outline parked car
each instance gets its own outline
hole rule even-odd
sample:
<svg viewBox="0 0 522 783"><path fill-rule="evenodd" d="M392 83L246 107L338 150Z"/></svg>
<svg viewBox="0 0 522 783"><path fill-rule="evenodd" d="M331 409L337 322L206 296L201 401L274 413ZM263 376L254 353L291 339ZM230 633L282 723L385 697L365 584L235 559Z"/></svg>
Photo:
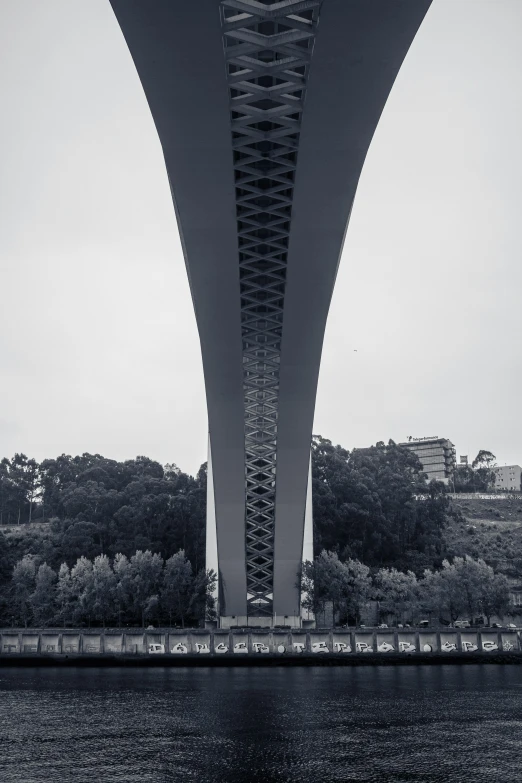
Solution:
<svg viewBox="0 0 522 783"><path fill-rule="evenodd" d="M515 624L511 623L507 625L507 628L513 630L517 630L517 626Z"/></svg>
<svg viewBox="0 0 522 783"><path fill-rule="evenodd" d="M454 628L461 629L466 628L470 628L471 626L469 620L458 620L454 622Z"/></svg>
<svg viewBox="0 0 522 783"><path fill-rule="evenodd" d="M427 628L429 625L429 620L421 620L418 625L419 625L420 628Z"/></svg>
<svg viewBox="0 0 522 783"><path fill-rule="evenodd" d="M492 623L491 626L491 628L499 629L503 627L501 624L497 623Z"/></svg>
<svg viewBox="0 0 522 783"><path fill-rule="evenodd" d="M384 623L383 623L379 625L378 624L378 628L383 629L387 629L388 627L388 625Z"/></svg>

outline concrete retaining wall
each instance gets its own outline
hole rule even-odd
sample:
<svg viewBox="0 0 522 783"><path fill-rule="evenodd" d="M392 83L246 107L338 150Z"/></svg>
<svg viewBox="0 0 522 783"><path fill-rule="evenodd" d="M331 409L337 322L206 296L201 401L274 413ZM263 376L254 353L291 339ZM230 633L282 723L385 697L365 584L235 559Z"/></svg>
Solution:
<svg viewBox="0 0 522 783"><path fill-rule="evenodd" d="M267 629L202 631L198 630L176 631L165 629L143 632L114 630L102 631L0 630L0 659L48 657L94 659L98 657L124 660L142 658L190 660L188 659L209 659L258 660L262 658L276 658L307 659L317 656L337 659L353 657L398 655L442 657L449 659L453 656L504 653L522 653L522 640L518 631L504 629L462 630L447 629L440 631L427 629L411 630L380 629L289 631Z"/></svg>

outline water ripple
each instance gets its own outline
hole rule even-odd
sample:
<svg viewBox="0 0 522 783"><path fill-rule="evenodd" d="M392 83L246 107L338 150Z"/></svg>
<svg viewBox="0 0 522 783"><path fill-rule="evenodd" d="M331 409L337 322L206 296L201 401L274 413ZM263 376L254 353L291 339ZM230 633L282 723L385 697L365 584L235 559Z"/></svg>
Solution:
<svg viewBox="0 0 522 783"><path fill-rule="evenodd" d="M522 685L522 666L449 666L327 668L89 669L5 669L0 672L0 766L2 783L89 783L93 780L164 783L181 780L202 783L311 783L316 781L356 783L436 783L519 779L522 766L522 702L519 689Z"/></svg>

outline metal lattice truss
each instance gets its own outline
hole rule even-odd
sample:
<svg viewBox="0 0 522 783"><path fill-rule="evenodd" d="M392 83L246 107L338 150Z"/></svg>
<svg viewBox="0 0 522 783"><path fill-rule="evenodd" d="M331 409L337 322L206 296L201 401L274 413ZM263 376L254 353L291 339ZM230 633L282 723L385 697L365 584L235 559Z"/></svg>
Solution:
<svg viewBox="0 0 522 783"><path fill-rule="evenodd" d="M279 372L288 248L291 225L293 191L305 92L322 0L221 0L224 47L230 93L233 158L234 165L240 274L245 435L247 611L249 615L271 615L273 610L273 572Z"/></svg>

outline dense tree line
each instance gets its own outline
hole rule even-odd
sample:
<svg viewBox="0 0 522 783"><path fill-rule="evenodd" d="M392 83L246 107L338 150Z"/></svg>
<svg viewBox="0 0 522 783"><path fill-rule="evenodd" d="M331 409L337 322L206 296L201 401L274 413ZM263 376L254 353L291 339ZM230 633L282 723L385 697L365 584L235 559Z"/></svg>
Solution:
<svg viewBox="0 0 522 783"><path fill-rule="evenodd" d="M196 571L204 566L206 482L206 463L194 478L182 472L174 465L163 466L145 457L120 462L98 455L62 456L39 463L17 453L11 460L4 459L0 465L0 524L21 524L44 520L51 521L45 536L41 541L37 530L28 553L38 555L56 570L65 561L70 567L81 555L91 559L102 553L112 557L120 553L129 556L135 551L147 549L166 557L183 548ZM428 487L417 456L391 442L350 452L317 435L312 442L312 468L315 538L318 552L325 548L348 557L358 558L370 566L392 564L398 567L414 563L417 570L443 557L442 531L449 508L443 485L432 482ZM11 566L27 552L16 552Z"/></svg>
<svg viewBox="0 0 522 783"><path fill-rule="evenodd" d="M71 570L81 561L95 562L101 555L111 560L123 557L131 560L137 551L148 552L166 560L182 550L196 575L204 569L205 535L206 466L202 466L195 478L182 472L174 465L163 466L145 457L121 462L90 454L73 457L65 455L38 463L22 454L17 454L11 459L3 459L0 465L0 518L2 525L21 526L31 522L47 524L32 524L24 536L0 535L0 622L9 622L13 615L11 608L14 594L10 580L14 570L26 555L32 558L36 569L44 566L42 574L58 573L65 566Z"/></svg>
<svg viewBox="0 0 522 783"><path fill-rule="evenodd" d="M451 511L444 485L439 482L427 482L417 455L391 441L386 446L382 441L367 449L355 449L350 452L319 436L315 436L312 445L312 469L314 516L314 532L316 551L326 550L337 552L343 561L353 557L369 566L389 565L402 569L412 568L416 572L440 563L445 555L443 530Z"/></svg>
<svg viewBox="0 0 522 783"><path fill-rule="evenodd" d="M33 517L34 506L37 499L39 486L39 465L34 459L29 459L23 454L15 454L12 459L5 458L0 461L0 525L18 524L31 521Z"/></svg>
<svg viewBox="0 0 522 783"><path fill-rule="evenodd" d="M327 602L332 602L334 613L342 623L358 624L365 608L370 600L377 600L381 619L392 618L395 623L415 623L427 616L447 625L459 619L472 619L485 615L488 625L493 615L501 617L511 609L510 602L509 583L504 575L497 574L483 560L467 557L444 560L440 569L426 569L419 579L413 571L405 572L385 567L372 570L357 560L349 559L343 562L335 553L323 551L315 560L304 564L301 586L306 596L304 606L318 614L323 613Z"/></svg>
<svg viewBox="0 0 522 783"><path fill-rule="evenodd" d="M18 454L12 460L4 459L1 464L0 479L0 513L3 524L21 524L45 520L50 523L43 541L36 530L28 553L41 556L51 567L58 568L64 560L71 566L81 555L91 559L102 553L112 557L119 553L129 556L139 548L167 556L183 548L196 571L204 566L204 548L206 481L206 465L202 466L195 479L172 465L163 466L145 457L121 462L90 454L73 457L65 455L38 463ZM15 552L15 560L20 558L26 552Z"/></svg>
<svg viewBox="0 0 522 783"><path fill-rule="evenodd" d="M26 612L51 583L58 589L60 573L77 574L95 564L109 563L114 575L123 559L130 562L137 552L148 553L166 563L182 549L194 575L204 573L206 482L206 463L193 478L172 465L163 466L145 457L120 462L98 455L62 456L39 463L20 454L0 462L0 524L21 527L33 521L25 535L0 535L0 623L11 617L13 569L35 569L35 583L25 590ZM350 569L353 584L358 567L372 569L386 568L404 572L411 571L420 579L425 569L439 569L444 559L452 554L445 549L443 531L452 512L443 484L427 481L416 455L391 441L351 452L317 435L312 441L312 468L315 551L327 550ZM125 605L122 617L138 621L138 611ZM165 598L157 604L160 618L166 619ZM83 612L82 621L105 619ZM43 608L27 617L47 616ZM356 605L345 605L346 613L356 612ZM349 578L339 572L339 579Z"/></svg>
<svg viewBox="0 0 522 783"><path fill-rule="evenodd" d="M26 555L16 563L9 586L9 608L11 625L42 626L54 625L73 626L109 623L120 626L124 624L143 626L149 621L180 624L184 626L187 621L198 622L200 618L213 612L212 590L215 584L215 573L202 570L196 574L182 549L166 560L148 550L135 552L130 558L119 553L112 562L106 555L99 555L92 561L84 556L78 558L72 569L64 562L56 573L47 563L40 563L34 555Z"/></svg>

